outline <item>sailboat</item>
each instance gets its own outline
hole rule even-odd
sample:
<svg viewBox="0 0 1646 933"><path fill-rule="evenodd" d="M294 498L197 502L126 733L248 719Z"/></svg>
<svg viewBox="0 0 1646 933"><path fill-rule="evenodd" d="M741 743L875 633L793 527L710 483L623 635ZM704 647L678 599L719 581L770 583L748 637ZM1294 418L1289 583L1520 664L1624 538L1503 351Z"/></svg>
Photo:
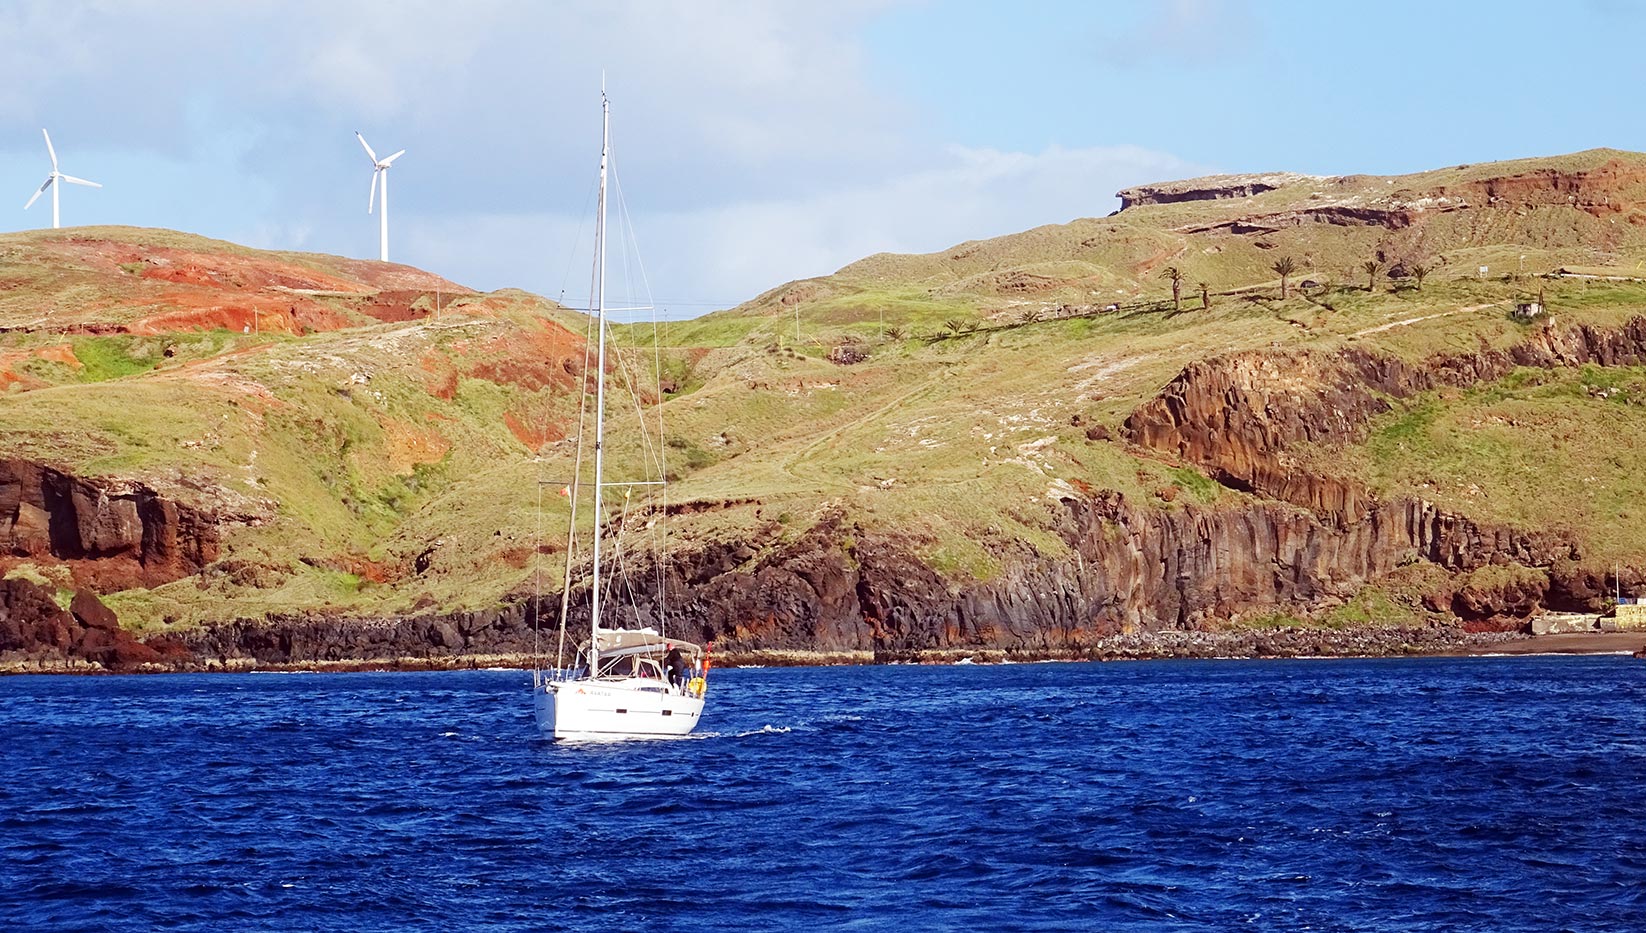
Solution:
<svg viewBox="0 0 1646 933"><path fill-rule="evenodd" d="M536 668L533 678L534 716L540 735L557 740L576 740L684 736L695 728L704 709L709 656L702 646L670 637L653 627L622 629L602 627L604 605L602 534L604 494L609 487L625 487L625 500L634 485L660 485L664 482L607 482L604 449L607 368L606 249L607 182L610 153L610 104L602 90L602 137L597 218L595 228L594 329L599 332L594 401L592 572L590 588L590 629L588 639L578 646L576 662L570 667ZM563 640L569 603L578 481L566 489L572 504L560 622ZM581 469L583 442L580 417L577 468Z"/></svg>

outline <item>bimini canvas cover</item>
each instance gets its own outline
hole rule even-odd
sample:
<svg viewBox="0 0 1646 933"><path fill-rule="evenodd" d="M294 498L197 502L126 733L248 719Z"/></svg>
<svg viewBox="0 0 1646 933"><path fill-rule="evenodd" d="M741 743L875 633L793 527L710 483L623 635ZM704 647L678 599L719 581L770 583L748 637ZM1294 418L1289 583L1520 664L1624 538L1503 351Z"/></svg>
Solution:
<svg viewBox="0 0 1646 933"><path fill-rule="evenodd" d="M597 633L599 653L604 657L625 654L662 654L673 648L678 648L688 656L695 657L702 653L701 646L678 639L663 637L655 629L648 628L636 630L601 630ZM586 641L579 649L586 654L589 645Z"/></svg>

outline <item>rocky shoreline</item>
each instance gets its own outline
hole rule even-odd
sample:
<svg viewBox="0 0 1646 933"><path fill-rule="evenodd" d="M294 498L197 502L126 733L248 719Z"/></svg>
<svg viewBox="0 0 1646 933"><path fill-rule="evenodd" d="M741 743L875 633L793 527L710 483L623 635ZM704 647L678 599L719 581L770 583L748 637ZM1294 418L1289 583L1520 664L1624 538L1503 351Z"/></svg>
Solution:
<svg viewBox="0 0 1646 933"><path fill-rule="evenodd" d="M761 650L725 652L714 656L717 668L1020 663L1102 661L1374 658L1552 654L1621 654L1646 650L1646 633L1536 635L1503 632L1469 633L1452 624L1402 627L1374 626L1334 629L1299 627L1254 630L1172 631L1110 637L1082 649L943 648L900 651L827 651ZM180 653L124 665L72 657L0 660L0 674L53 674L442 671L493 669L530 669L538 665L539 657L521 653L278 661L241 657L219 658L184 657Z"/></svg>

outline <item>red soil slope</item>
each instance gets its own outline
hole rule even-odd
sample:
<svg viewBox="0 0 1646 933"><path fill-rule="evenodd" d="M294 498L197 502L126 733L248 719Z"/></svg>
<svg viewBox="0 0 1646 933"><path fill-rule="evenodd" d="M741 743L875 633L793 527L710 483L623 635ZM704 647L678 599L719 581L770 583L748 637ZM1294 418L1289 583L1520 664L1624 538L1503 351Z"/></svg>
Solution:
<svg viewBox="0 0 1646 933"><path fill-rule="evenodd" d="M16 331L155 334L215 328L295 334L336 329L379 321L409 321L431 313L437 302L473 295L474 291L413 267L321 255L257 251L174 233L123 228L80 228L0 237L0 329Z"/></svg>

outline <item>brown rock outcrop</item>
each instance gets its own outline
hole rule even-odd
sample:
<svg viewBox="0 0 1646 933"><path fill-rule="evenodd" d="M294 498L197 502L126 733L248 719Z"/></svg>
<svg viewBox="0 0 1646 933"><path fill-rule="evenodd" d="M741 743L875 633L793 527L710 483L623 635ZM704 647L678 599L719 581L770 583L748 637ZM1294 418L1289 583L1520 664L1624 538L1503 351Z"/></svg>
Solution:
<svg viewBox="0 0 1646 933"><path fill-rule="evenodd" d="M121 628L115 615L90 592L82 589L75 594L68 609L61 608L47 590L24 578L0 579L0 669L53 671L66 669L120 671L177 666L188 662L187 652L171 640L161 639L158 645L146 644Z"/></svg>
<svg viewBox="0 0 1646 933"><path fill-rule="evenodd" d="M1618 329L1585 325L1535 330L1514 347L1437 355L1419 363L1353 348L1327 354L1234 354L1190 364L1155 397L1136 409L1122 425L1123 436L1136 445L1200 465L1223 485L1306 507L1331 520L1350 524L1362 520L1375 506L1374 497L1357 480L1303 469L1288 448L1301 443L1342 444L1362 441L1371 418L1390 410L1386 397L1403 398L1441 387L1464 387L1501 378L1519 366L1556 367L1593 363L1605 366L1646 364L1646 317L1636 317Z"/></svg>
<svg viewBox="0 0 1646 933"><path fill-rule="evenodd" d="M1322 180L1314 176L1283 172L1255 174L1217 175L1177 181L1148 184L1123 189L1115 194L1122 202L1121 211L1140 206L1206 200L1216 200L1248 197L1298 182Z"/></svg>
<svg viewBox="0 0 1646 933"><path fill-rule="evenodd" d="M1427 214L1476 209L1523 209L1545 207L1568 207L1599 217L1634 213L1646 205L1646 164L1613 158L1590 170L1536 169L1437 185L1414 178L1377 179L1366 176L1319 177L1284 173L1215 176L1131 187L1118 192L1122 211L1140 206L1247 197L1297 184L1298 202L1280 209L1203 221L1179 229L1179 233L1200 233L1220 230L1237 234L1269 232L1313 222L1345 226L1381 226L1396 230L1410 226ZM1399 185L1385 190L1379 182Z"/></svg>
<svg viewBox="0 0 1646 933"><path fill-rule="evenodd" d="M28 460L0 459L0 567L7 558L43 559L68 565L77 581L104 593L137 586L156 586L195 573L218 556L219 538L215 521L197 509L165 497L146 484L87 480Z"/></svg>
<svg viewBox="0 0 1646 933"><path fill-rule="evenodd" d="M1642 203L1636 195L1646 186L1646 166L1617 159L1611 159L1594 169L1587 171L1567 171L1544 169L1438 187L1427 193L1430 197L1449 197L1469 200L1484 206L1535 207L1540 206L1570 206L1598 217L1624 212Z"/></svg>

